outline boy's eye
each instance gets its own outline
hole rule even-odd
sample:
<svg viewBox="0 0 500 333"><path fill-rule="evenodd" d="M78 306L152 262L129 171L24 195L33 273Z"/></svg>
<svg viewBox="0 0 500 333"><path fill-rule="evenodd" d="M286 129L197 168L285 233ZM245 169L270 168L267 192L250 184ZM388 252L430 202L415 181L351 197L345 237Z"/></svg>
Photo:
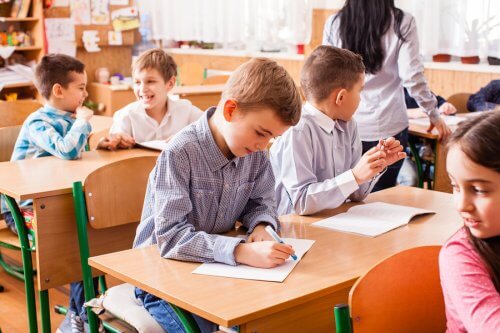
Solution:
<svg viewBox="0 0 500 333"><path fill-rule="evenodd" d="M261 137L265 137L265 134L258 131L255 131L257 135Z"/></svg>

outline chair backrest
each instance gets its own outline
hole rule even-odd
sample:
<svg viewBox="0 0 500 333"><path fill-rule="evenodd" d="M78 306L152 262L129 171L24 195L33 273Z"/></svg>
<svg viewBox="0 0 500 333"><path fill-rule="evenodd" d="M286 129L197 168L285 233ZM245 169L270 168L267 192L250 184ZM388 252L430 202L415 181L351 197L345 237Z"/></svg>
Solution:
<svg viewBox="0 0 500 333"><path fill-rule="evenodd" d="M87 212L90 225L96 229L106 228L140 221L141 214L149 175L157 160L157 156L144 156L127 159L110 164L100 168L91 173L86 179L84 183Z"/></svg>
<svg viewBox="0 0 500 333"><path fill-rule="evenodd" d="M228 81L229 77L229 75L216 75L214 76L210 76L203 80L202 85L207 85L224 84Z"/></svg>
<svg viewBox="0 0 500 333"><path fill-rule="evenodd" d="M0 127L0 162L9 161L11 157L17 138L22 127L21 125L18 126Z"/></svg>
<svg viewBox="0 0 500 333"><path fill-rule="evenodd" d="M199 63L192 62L188 62L179 66L179 73L178 73L181 85L201 85L204 79L205 68Z"/></svg>
<svg viewBox="0 0 500 333"><path fill-rule="evenodd" d="M446 322L444 302L439 276L438 257L441 246L424 246L403 251L381 261L355 283L350 292L349 299L353 329L354 333L375 332L398 332L413 333L422 332L431 333L444 332L446 328Z"/></svg>
<svg viewBox="0 0 500 333"><path fill-rule="evenodd" d="M458 93L451 95L447 100L448 103L452 104L456 107L457 111L457 113L465 113L469 112L467 108L467 102L471 94L469 93Z"/></svg>
<svg viewBox="0 0 500 333"><path fill-rule="evenodd" d="M42 107L42 104L35 100L18 100L14 101L0 101L0 127L6 127L13 126L22 125L25 119L33 112Z"/></svg>

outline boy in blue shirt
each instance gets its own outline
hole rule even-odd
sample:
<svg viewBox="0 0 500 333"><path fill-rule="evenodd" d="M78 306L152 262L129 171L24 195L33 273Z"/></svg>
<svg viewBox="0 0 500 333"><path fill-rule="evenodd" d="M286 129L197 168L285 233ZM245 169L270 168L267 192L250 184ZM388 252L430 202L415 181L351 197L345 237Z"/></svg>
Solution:
<svg viewBox="0 0 500 333"><path fill-rule="evenodd" d="M274 267L283 263L294 252L291 246L274 242L264 229L267 224L278 230L274 196L274 178L266 150L269 139L280 135L299 121L301 105L300 95L292 79L283 67L268 59L252 59L241 66L231 75L217 107L209 108L198 121L186 127L173 138L160 156L150 176L140 225L137 230L133 247L139 247L157 244L162 257L179 260L199 262L219 262L231 265L244 264L257 267ZM136 294L150 314L170 333L183 331L180 321L168 303L137 288ZM220 235L233 229L237 220L248 230L247 242L239 238ZM196 321L203 332L217 331L217 325L194 315Z"/></svg>
<svg viewBox="0 0 500 333"><path fill-rule="evenodd" d="M322 210L336 208L348 199L356 202L365 198L371 190L386 167L403 158L405 154L399 141L392 138L380 140L379 144L362 155L362 146L356 124L352 117L358 106L360 99L360 92L363 88L365 68L361 57L347 50L329 46L320 46L314 50L306 60L301 73L301 86L308 102L303 106L301 121L295 127L291 128L273 144L270 151L272 167L276 177L276 190L278 210L279 215L294 213L304 215L313 214Z"/></svg>

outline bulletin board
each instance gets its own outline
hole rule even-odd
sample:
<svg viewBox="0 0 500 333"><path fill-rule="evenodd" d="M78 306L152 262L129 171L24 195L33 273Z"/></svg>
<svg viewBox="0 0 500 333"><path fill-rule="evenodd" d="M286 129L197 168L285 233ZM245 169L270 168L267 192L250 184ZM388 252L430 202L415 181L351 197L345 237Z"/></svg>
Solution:
<svg viewBox="0 0 500 333"><path fill-rule="evenodd" d="M89 83L95 81L95 70L101 67L106 67L112 75L116 73L120 73L127 77L131 75L132 48L138 35L137 29L132 30L122 31L122 45L109 45L108 40L108 32L113 30L110 19L110 23L106 25L97 25L93 24L87 25L75 25L75 39L77 48L76 57L85 64ZM97 52L87 52L83 46L82 35L84 30L97 30L100 39L97 43L101 50ZM44 14L45 18L67 18L71 17L71 11L69 6L67 7L52 7L44 10ZM128 0L129 5L109 5L109 12L122 8L133 6L133 0Z"/></svg>

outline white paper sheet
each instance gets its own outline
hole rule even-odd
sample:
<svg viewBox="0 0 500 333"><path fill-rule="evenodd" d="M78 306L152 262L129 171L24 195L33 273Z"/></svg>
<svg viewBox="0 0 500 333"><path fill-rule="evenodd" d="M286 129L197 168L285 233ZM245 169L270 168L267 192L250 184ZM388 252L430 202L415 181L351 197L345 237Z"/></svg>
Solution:
<svg viewBox="0 0 500 333"><path fill-rule="evenodd" d="M346 213L342 213L320 221L313 223L314 226L323 227L335 230L340 231L374 237L409 223L412 218L417 215L431 213L435 213L430 210L400 205L390 204L382 202L374 202L355 206L350 208Z"/></svg>
<svg viewBox="0 0 500 333"><path fill-rule="evenodd" d="M153 140L149 141L136 144L138 145L138 146L150 149L161 151L163 151L167 145L168 141L169 140Z"/></svg>
<svg viewBox="0 0 500 333"><path fill-rule="evenodd" d="M220 263L203 263L191 273L195 274L209 275L242 279L257 280L279 282L283 282L293 269L300 261L304 255L311 247L315 241L314 240L287 238L283 238L284 242L293 246L298 259L294 261L291 257L282 265L269 269L252 267L245 265L241 265L233 266Z"/></svg>
<svg viewBox="0 0 500 333"><path fill-rule="evenodd" d="M466 119L463 117L451 116L441 115L441 117L445 122L448 126L455 126ZM409 121L413 124L428 126L430 125L430 121L428 117L423 118L413 119Z"/></svg>

